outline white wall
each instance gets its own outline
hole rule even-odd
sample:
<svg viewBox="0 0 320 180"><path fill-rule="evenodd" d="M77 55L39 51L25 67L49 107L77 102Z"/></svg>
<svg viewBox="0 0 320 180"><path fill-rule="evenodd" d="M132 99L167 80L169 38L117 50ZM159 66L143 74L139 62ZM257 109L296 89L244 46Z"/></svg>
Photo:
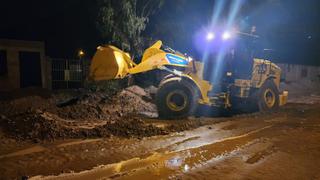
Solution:
<svg viewBox="0 0 320 180"><path fill-rule="evenodd" d="M320 67L318 66L297 65L294 64L277 64L282 70L282 76L285 80L287 82L295 82L303 80L319 81L320 79Z"/></svg>

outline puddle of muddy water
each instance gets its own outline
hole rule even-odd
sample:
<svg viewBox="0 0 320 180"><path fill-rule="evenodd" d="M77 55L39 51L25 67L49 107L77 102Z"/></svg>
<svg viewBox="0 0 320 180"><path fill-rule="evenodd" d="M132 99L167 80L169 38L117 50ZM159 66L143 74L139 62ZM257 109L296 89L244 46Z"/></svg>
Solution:
<svg viewBox="0 0 320 180"><path fill-rule="evenodd" d="M215 158L222 158L226 155L234 151L239 149L254 140L255 138L254 134L272 127L273 126L268 126L255 130L249 132L241 135L225 138L210 144L194 148L191 148L179 151L174 151L166 153L155 153L152 155L143 159L135 158L118 163L97 167L91 170L78 173L63 174L59 176L44 177L38 176L30 179L38 179L42 178L47 179L91 179L112 178L116 179L119 178L142 179L163 178L167 178L175 174L184 173L202 165Z"/></svg>
<svg viewBox="0 0 320 180"><path fill-rule="evenodd" d="M30 154L37 153L49 150L49 148L58 148L70 146L75 145L83 144L88 143L92 143L97 142L103 140L101 139L86 139L84 140L73 140L68 142L58 143L60 144L42 145L38 145L23 149L12 153L1 155L0 154L0 159L5 158L9 158L17 156L21 156Z"/></svg>

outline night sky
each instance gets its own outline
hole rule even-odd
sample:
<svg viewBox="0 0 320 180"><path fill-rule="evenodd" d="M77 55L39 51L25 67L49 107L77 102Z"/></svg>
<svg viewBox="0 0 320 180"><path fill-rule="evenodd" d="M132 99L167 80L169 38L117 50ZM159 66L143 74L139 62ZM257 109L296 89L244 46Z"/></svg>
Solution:
<svg viewBox="0 0 320 180"><path fill-rule="evenodd" d="M84 49L91 56L97 46L109 40L101 38L96 27L96 19L98 7L95 0L59 0L55 1L39 0L28 0L22 1L12 0L8 1L2 0L0 7L0 38L44 41L46 44L46 52L48 56L61 58L66 57L75 57L78 49ZM267 0L263 1L257 0L245 0L236 19L237 24L245 31L252 25L257 26L257 32L264 40L264 45L268 48L275 50L274 61L290 63L320 65L320 1L316 0ZM157 39L161 39L167 44L171 46L175 49L196 54L192 37L195 33L209 22L213 12L214 0L166 0L163 8L151 17L147 28L143 35ZM225 18L228 13L229 5L234 2L231 0L227 0L227 5L223 11L221 19Z"/></svg>

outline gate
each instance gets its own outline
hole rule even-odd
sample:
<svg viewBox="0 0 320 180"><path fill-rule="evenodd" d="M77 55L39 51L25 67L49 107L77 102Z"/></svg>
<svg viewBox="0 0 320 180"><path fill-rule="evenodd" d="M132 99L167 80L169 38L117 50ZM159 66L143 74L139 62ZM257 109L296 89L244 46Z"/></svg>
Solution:
<svg viewBox="0 0 320 180"><path fill-rule="evenodd" d="M82 88L86 75L86 67L83 59L52 59L52 89L71 89Z"/></svg>

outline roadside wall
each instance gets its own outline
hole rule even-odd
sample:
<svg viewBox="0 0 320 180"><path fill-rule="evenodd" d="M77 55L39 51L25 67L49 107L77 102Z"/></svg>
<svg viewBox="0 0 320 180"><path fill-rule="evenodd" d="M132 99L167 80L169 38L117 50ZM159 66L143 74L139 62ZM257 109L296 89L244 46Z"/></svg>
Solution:
<svg viewBox="0 0 320 180"><path fill-rule="evenodd" d="M285 81L280 84L280 89L283 90L288 90L289 92L289 100L300 96L320 95L320 67L318 66L295 65L293 64L277 64L282 70L282 77Z"/></svg>
<svg viewBox="0 0 320 180"><path fill-rule="evenodd" d="M320 80L320 67L318 66L297 65L294 64L277 64L282 70L282 78L284 78L286 82L295 82L303 80L317 81Z"/></svg>

